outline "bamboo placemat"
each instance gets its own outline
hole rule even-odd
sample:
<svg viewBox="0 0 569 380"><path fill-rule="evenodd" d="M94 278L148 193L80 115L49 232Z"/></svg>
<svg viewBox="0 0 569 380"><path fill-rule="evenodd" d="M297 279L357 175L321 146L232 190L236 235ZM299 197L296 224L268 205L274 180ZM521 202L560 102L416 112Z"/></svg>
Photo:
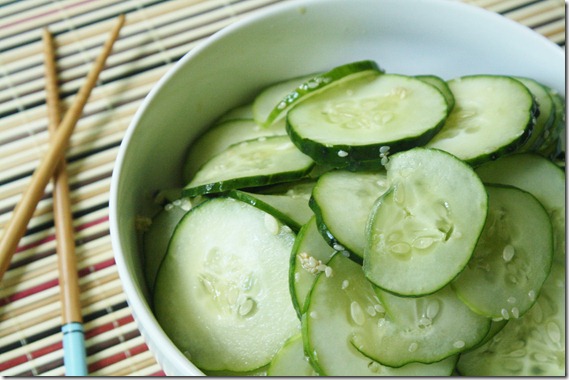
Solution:
<svg viewBox="0 0 569 380"><path fill-rule="evenodd" d="M108 207L111 173L122 137L135 112L150 89L173 64L203 39L248 14L280 0L0 0L0 232L7 222L31 175L47 148L48 139L41 31L48 24L56 39L61 96L64 107L70 105L117 16L122 13L127 14L127 22L103 71L72 137L67 155L76 240L89 371L92 376L160 376L164 374L140 335L126 300L115 266L109 234ZM0 376L64 376L59 290L50 186L38 207L8 271L0 285ZM565 48L565 4L563 0L462 0L502 14L535 30Z"/></svg>

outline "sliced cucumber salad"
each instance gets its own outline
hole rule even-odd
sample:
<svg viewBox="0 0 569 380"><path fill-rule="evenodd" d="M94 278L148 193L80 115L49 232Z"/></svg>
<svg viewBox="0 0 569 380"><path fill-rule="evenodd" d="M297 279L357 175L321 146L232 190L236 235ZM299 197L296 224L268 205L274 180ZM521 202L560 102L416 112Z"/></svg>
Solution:
<svg viewBox="0 0 569 380"><path fill-rule="evenodd" d="M377 63L366 60L344 64L319 73L284 80L261 89L254 99L227 112L190 145L181 175L182 187L171 191L163 210L147 219L142 238L145 276L157 320L179 350L208 375L325 376L565 376L565 178L564 165L565 101L558 93L531 78L481 73L455 78L443 78L436 74L406 75L381 69Z"/></svg>

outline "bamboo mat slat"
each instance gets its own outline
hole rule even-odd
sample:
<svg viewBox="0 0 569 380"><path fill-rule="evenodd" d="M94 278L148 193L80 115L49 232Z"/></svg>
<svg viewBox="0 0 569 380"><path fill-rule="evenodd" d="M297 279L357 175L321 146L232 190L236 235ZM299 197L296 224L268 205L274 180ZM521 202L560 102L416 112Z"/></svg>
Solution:
<svg viewBox="0 0 569 380"><path fill-rule="evenodd" d="M137 109L154 84L187 52L215 32L249 14L281 0L0 0L0 235L48 144L47 117L41 35L42 28L48 26L56 37L60 92L64 108L71 104L116 17L123 12L127 15L127 22L71 138L67 154L72 209L76 233L77 259L90 375L99 376L163 376L163 372L141 336L125 297L115 265L109 233L108 204L112 170L124 133ZM9 269L0 285L0 376L64 376L58 276L50 183L38 206ZM503 15L532 29L565 48L565 2L560 0L460 0Z"/></svg>

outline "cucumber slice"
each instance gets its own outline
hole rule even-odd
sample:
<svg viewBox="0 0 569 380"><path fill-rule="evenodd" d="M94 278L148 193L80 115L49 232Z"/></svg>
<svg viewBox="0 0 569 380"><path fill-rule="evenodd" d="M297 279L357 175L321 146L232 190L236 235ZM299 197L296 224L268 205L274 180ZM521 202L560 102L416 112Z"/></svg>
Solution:
<svg viewBox="0 0 569 380"><path fill-rule="evenodd" d="M296 232L311 218L313 214L308 204L309 196L297 196L285 194L267 194L253 193L240 190L233 190L228 193L228 196L241 200L261 209L274 215Z"/></svg>
<svg viewBox="0 0 569 380"><path fill-rule="evenodd" d="M305 310L306 300L307 296L311 289L318 273L328 271L328 275L332 275L326 264L336 251L328 245L319 233L315 217L312 217L301 229L298 234L291 252L291 257L289 275L290 290L293 304L300 318Z"/></svg>
<svg viewBox="0 0 569 380"><path fill-rule="evenodd" d="M314 189L309 203L316 216L318 227L322 235L329 245L338 250L346 249L351 253L350 257L361 263L363 259L366 239L366 226L371 209L375 202L388 188L387 176L384 170L377 172L351 172L343 170L337 170L323 174L318 180Z"/></svg>
<svg viewBox="0 0 569 380"><path fill-rule="evenodd" d="M166 204L152 219L150 226L143 234L143 265L146 283L151 291L152 291L158 269L167 251L168 244L175 228L181 219L192 207L192 203L190 199L182 198Z"/></svg>
<svg viewBox="0 0 569 380"><path fill-rule="evenodd" d="M514 186L530 193L544 206L550 218L554 233L554 261L565 264L566 198L566 177L564 171L551 161L537 154L527 153L521 153L507 156L480 166L476 168L476 172L484 182Z"/></svg>
<svg viewBox="0 0 569 380"><path fill-rule="evenodd" d="M483 339L489 331L491 323L490 319L479 315L470 310L456 295L448 286L435 293L427 296L415 298L411 297L399 297L376 288L376 293L386 310L387 314L381 321L365 333L354 334L351 339L352 344L365 355L385 365L397 367L413 362L433 363L462 352L473 346Z"/></svg>
<svg viewBox="0 0 569 380"><path fill-rule="evenodd" d="M254 120L253 113L253 107L252 102L248 104L242 105L231 109L225 113L217 120L216 125L227 121L242 120Z"/></svg>
<svg viewBox="0 0 569 380"><path fill-rule="evenodd" d="M343 81L335 86L327 88L292 108L287 115L287 131L298 148L311 157L318 163L341 167L356 165L361 161L374 162L379 169L384 155L424 144L441 128L447 115L448 106L442 93L431 85L411 76L384 74Z"/></svg>
<svg viewBox="0 0 569 380"><path fill-rule="evenodd" d="M374 61L364 60L345 64L334 68L327 72L303 78L300 84L294 80L273 86L269 90L262 94L256 99L255 104L259 103L263 103L266 107L258 107L263 110L257 113L261 115L256 118L262 125L268 126L281 119L290 109L301 101L303 101L327 87L358 77L381 74L383 72ZM271 105L271 110L267 109L266 105ZM266 97L271 101L265 101ZM265 96L267 92L271 95Z"/></svg>
<svg viewBox="0 0 569 380"><path fill-rule="evenodd" d="M299 322L291 303L288 285L288 263L295 234L271 215L246 203L231 198L219 197L207 201L194 208L183 217L175 231L157 277L153 301L155 313L159 323L177 347L191 359L194 364L205 370L251 371L268 364L285 341L298 332Z"/></svg>
<svg viewBox="0 0 569 380"><path fill-rule="evenodd" d="M233 145L214 157L204 164L191 181L183 188L183 195L193 197L198 195L223 192L235 189L266 185L300 179L309 173L315 164L312 160L297 149L287 136L271 136L241 142Z"/></svg>
<svg viewBox="0 0 569 380"><path fill-rule="evenodd" d="M519 318L532 306L551 268L553 249L553 237L551 223L546 211L538 200L529 193L513 187L501 185L488 186L489 206L486 224L474 253L466 268L452 283L452 287L460 298L477 313L495 319Z"/></svg>
<svg viewBox="0 0 569 380"><path fill-rule="evenodd" d="M455 98L456 103L443 128L426 146L444 150L473 165L477 165L505 154L513 152L521 146L528 139L533 128L537 106L531 93L522 83L510 77L485 75L473 75L454 79L447 82Z"/></svg>
<svg viewBox="0 0 569 380"><path fill-rule="evenodd" d="M444 96L446 100L448 107L448 113L454 108L455 102L454 96L448 85L448 83L443 79L437 76L433 75L419 75L415 77L436 87Z"/></svg>
<svg viewBox="0 0 569 380"><path fill-rule="evenodd" d="M485 222L487 210L487 195L484 186L472 168L448 153L433 149L415 148L394 155L387 166L387 178L392 187L376 202L372 211L367 229L367 244L364 254L363 266L367 278L379 287L402 296L418 296L432 293L444 287L466 266L475 247Z"/></svg>
<svg viewBox="0 0 569 380"><path fill-rule="evenodd" d="M278 108L277 106L291 91L316 75L315 74L289 79L269 86L261 91L255 98L252 106L253 118L258 125L269 127L276 119L274 116L269 119L274 109Z"/></svg>
<svg viewBox="0 0 569 380"><path fill-rule="evenodd" d="M275 356L272 361L268 369L267 374L269 376L279 376L283 377L300 376L316 376L316 373L310 364L304 353L302 335L298 334L288 340Z"/></svg>
<svg viewBox="0 0 569 380"><path fill-rule="evenodd" d="M544 132L550 129L555 119L555 108L551 96L546 87L533 79L521 77L514 77L527 87L534 97L539 107L539 114L535 122L531 135L524 145L520 147L520 151L527 151L534 150L542 144L544 140Z"/></svg>
<svg viewBox="0 0 569 380"><path fill-rule="evenodd" d="M477 349L467 353L462 354L457 364L458 371L465 376L566 376L565 332L566 316L565 266L561 265L554 265L535 303L529 311L521 318L510 320L501 331L485 344Z"/></svg>
<svg viewBox="0 0 569 380"><path fill-rule="evenodd" d="M380 319L384 318L385 312L371 285L364 276L360 265L337 252L327 264L332 268L332 275L328 277L324 274L319 275L310 293L306 312L303 316L302 323L305 352L309 355L312 365L321 376L444 376L452 373L456 360L456 356L432 364L412 363L396 368L385 366L367 357L355 348L351 341L353 335L364 335L376 328ZM377 347L389 351L391 346Z"/></svg>
<svg viewBox="0 0 569 380"><path fill-rule="evenodd" d="M545 138L541 145L537 148L537 152L548 158L555 159L558 154L565 151L565 142L562 137L565 137L566 127L566 108L565 99L558 93L552 89L548 88L549 93L552 99L555 110L555 119L551 127L544 132Z"/></svg>
<svg viewBox="0 0 569 380"><path fill-rule="evenodd" d="M267 128L262 128L258 124L251 120L230 120L215 125L198 138L190 147L184 162L183 169L183 178L186 183L192 179L203 164L232 145L244 141L260 137L267 136L286 135L285 123L275 124Z"/></svg>

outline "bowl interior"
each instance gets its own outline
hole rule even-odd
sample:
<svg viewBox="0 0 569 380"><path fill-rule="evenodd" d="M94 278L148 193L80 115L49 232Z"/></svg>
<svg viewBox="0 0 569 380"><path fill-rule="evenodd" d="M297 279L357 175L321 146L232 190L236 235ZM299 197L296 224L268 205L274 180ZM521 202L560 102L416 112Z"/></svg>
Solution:
<svg viewBox="0 0 569 380"><path fill-rule="evenodd" d="M543 37L514 22L479 8L448 0L294 0L280 2L226 28L183 57L153 89L135 116L127 131L119 152L112 181L110 201L111 235L118 269L128 300L141 331L166 373L172 375L198 375L202 373L175 348L158 325L152 313L139 258L139 243L135 226L137 215L150 215L156 210L151 198L156 190L183 185L180 181L181 167L186 150L193 139L226 110L249 102L254 94L265 85L289 78L323 70L352 61L372 59L388 72L407 74L434 74L446 79L468 74L505 74L531 77L565 94L565 71L563 50Z"/></svg>

